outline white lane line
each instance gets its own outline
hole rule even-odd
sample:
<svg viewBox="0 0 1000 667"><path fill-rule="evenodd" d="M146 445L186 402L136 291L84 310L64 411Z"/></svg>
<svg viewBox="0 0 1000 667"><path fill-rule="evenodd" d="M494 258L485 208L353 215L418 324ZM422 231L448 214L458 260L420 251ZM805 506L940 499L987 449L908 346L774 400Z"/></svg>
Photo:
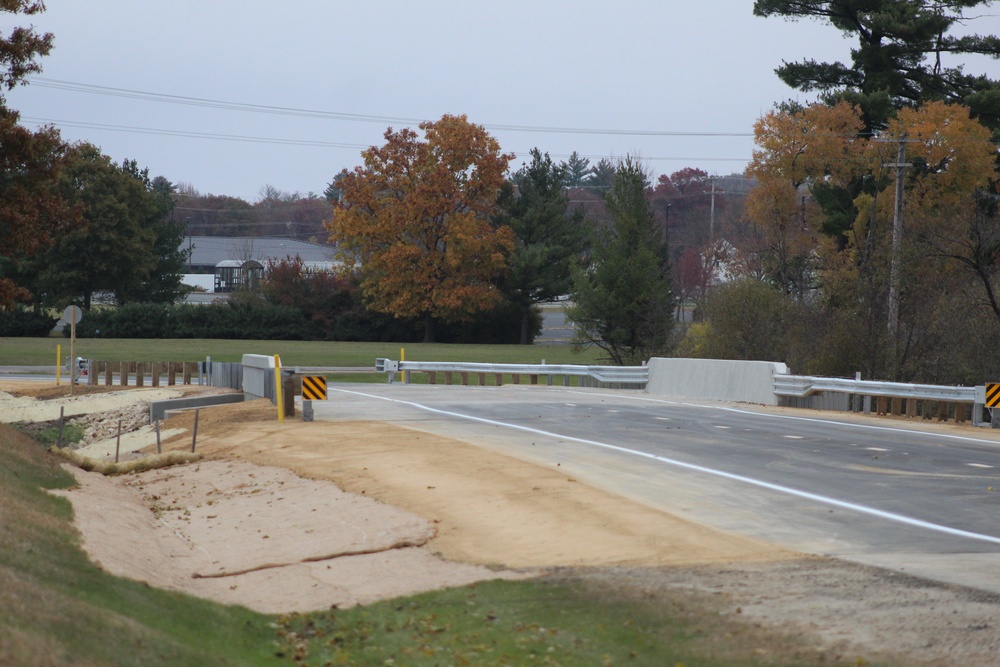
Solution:
<svg viewBox="0 0 1000 667"><path fill-rule="evenodd" d="M730 429L733 427L722 425L715 425L714 427L718 429Z"/></svg>
<svg viewBox="0 0 1000 667"><path fill-rule="evenodd" d="M871 451L886 452L890 450L883 448L871 446L868 446L863 449L865 449Z"/></svg>
<svg viewBox="0 0 1000 667"><path fill-rule="evenodd" d="M671 418L665 417L655 417L656 420L665 421L671 421Z"/></svg>
<svg viewBox="0 0 1000 667"><path fill-rule="evenodd" d="M615 445L551 432L524 426L439 409L414 402L337 388L328 388L334 391L405 405L433 413L521 431L566 441L570 441L653 460L669 465L740 482L781 493L911 526L959 537L1000 544L1000 537L971 532L925 521L918 519L792 488L752 478Z"/></svg>
<svg viewBox="0 0 1000 667"><path fill-rule="evenodd" d="M783 438L787 439L800 440L805 438L803 436L793 435L784 435Z"/></svg>
<svg viewBox="0 0 1000 667"><path fill-rule="evenodd" d="M678 405L695 408L718 410L737 413L761 418L780 419L800 421L853 428L883 431L913 435L918 435L994 445L1000 445L997 440L993 440L954 435L942 433L933 433L924 431L838 421L832 420L757 412L742 409L723 406L699 404L660 399L644 396L632 396L627 394L615 395L609 395L596 392L581 392L577 390L568 390L569 393L608 397L629 400L637 400L670 405Z"/></svg>
<svg viewBox="0 0 1000 667"><path fill-rule="evenodd" d="M968 463L967 465L972 467L981 468L991 469L995 467L994 466L985 464L975 463Z"/></svg>

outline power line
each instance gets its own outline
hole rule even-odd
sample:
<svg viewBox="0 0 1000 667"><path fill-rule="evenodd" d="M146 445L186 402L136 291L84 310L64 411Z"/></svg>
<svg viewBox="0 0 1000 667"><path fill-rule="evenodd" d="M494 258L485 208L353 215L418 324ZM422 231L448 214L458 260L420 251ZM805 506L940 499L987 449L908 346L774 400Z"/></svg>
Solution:
<svg viewBox="0 0 1000 667"><path fill-rule="evenodd" d="M73 121L37 117L21 116L22 121L39 124L57 124L61 126L129 133L241 142L248 143L258 143L328 148L340 148L366 150L371 145L312 140L292 139L186 131ZM747 163L749 158L669 156L640 156L642 160L659 161L721 162L730 162ZM550 157L559 158L569 158L572 153L550 153ZM607 155L579 155L584 158L598 160L608 157ZM524 157L530 154L530 150L514 151L515 157Z"/></svg>
<svg viewBox="0 0 1000 667"><path fill-rule="evenodd" d="M418 124L431 119L424 119L305 109L235 102L134 90L37 77L27 77L30 83L39 87L164 103L266 114L285 115L371 123L399 123ZM710 132L584 128L503 124L482 124L487 129L505 131L540 133L589 134L631 136L701 137L753 137L753 132Z"/></svg>

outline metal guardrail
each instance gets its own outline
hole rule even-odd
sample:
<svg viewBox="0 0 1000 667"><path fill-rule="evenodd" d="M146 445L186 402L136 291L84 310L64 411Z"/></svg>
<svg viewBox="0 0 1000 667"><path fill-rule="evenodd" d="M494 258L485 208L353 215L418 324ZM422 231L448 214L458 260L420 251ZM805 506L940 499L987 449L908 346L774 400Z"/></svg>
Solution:
<svg viewBox="0 0 1000 667"><path fill-rule="evenodd" d="M562 376L566 385L569 377L587 378L598 386L613 385L626 385L636 388L644 388L649 378L648 366L597 366L546 364L505 364L483 363L397 361L380 358L376 360L375 371L389 373L389 382L392 383L396 372L461 373L499 376L509 375L548 376L550 385L552 376Z"/></svg>
<svg viewBox="0 0 1000 667"><path fill-rule="evenodd" d="M807 376L778 375L774 375L774 393L779 396L796 397L804 397L822 392L835 392L870 396L924 400L975 403L979 402L976 387L963 387L856 380Z"/></svg>

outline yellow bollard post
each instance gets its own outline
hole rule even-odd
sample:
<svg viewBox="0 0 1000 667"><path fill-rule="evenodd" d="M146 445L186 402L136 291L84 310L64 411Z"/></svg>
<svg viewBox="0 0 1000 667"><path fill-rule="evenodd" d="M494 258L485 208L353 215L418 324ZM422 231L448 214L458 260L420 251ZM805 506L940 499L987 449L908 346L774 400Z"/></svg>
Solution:
<svg viewBox="0 0 1000 667"><path fill-rule="evenodd" d="M58 387L61 383L61 344L57 344L56 367L56 384Z"/></svg>
<svg viewBox="0 0 1000 667"><path fill-rule="evenodd" d="M275 371L275 393L278 410L278 421L283 423L284 419L284 410L282 392L280 355L274 355Z"/></svg>
<svg viewBox="0 0 1000 667"><path fill-rule="evenodd" d="M407 384L409 378L406 371L402 371L402 375L403 383ZM400 353L400 360L401 362L405 361L405 348L401 348Z"/></svg>

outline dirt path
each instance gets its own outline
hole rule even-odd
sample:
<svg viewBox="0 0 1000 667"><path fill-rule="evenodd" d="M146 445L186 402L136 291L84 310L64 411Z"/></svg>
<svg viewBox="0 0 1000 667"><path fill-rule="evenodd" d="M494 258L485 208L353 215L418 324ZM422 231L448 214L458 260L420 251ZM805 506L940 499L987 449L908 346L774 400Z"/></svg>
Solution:
<svg viewBox="0 0 1000 667"><path fill-rule="evenodd" d="M206 462L109 480L83 474L79 491L70 492L88 551L110 571L162 586L269 611L345 605L492 577L533 575L554 566L574 567L574 573L654 595L659 591L695 590L719 596L727 613L809 636L838 658L887 652L904 656L900 664L953 665L1000 665L1000 599L996 596L827 559L804 557L769 545L707 529L585 485L565 475L466 443L377 422L276 423L271 407L251 403L201 411L198 447ZM192 415L173 418L166 426L185 430L164 447L189 447Z"/></svg>

